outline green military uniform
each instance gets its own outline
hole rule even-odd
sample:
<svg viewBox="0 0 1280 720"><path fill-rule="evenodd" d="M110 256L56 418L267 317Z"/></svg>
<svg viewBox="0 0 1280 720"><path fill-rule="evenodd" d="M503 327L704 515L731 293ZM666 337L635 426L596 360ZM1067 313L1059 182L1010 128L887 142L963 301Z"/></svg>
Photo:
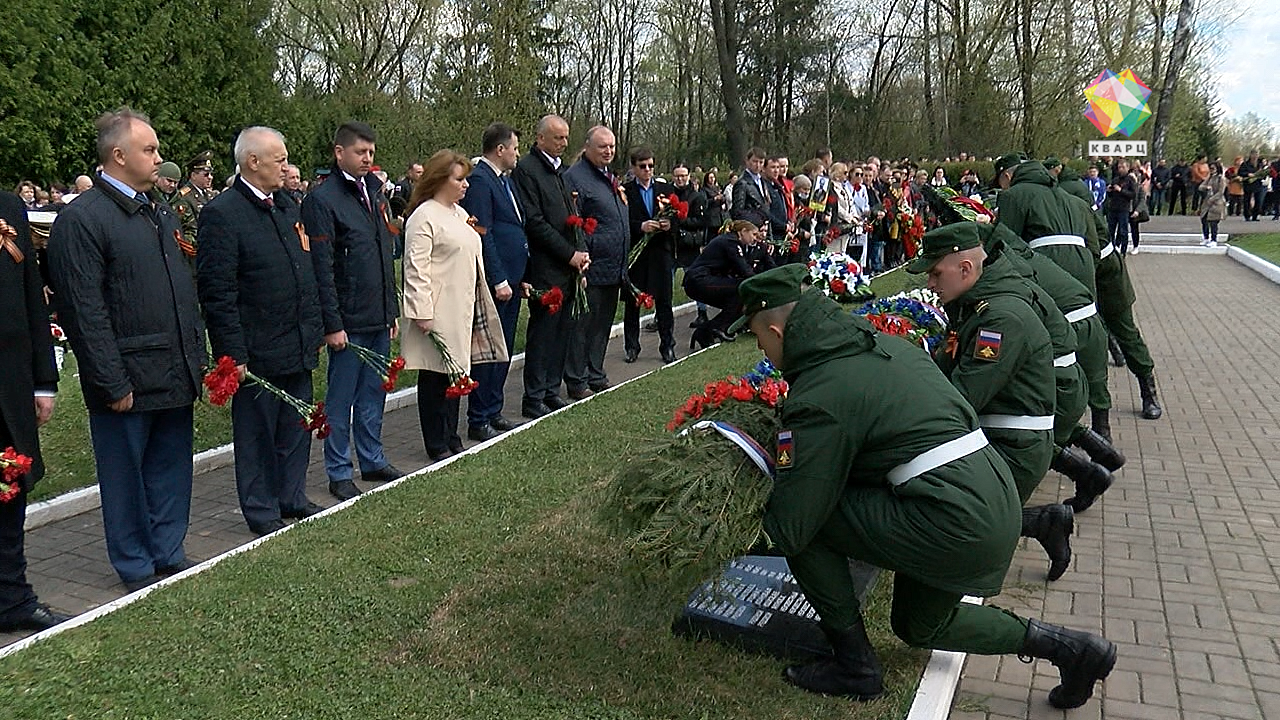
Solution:
<svg viewBox="0 0 1280 720"><path fill-rule="evenodd" d="M1060 193L1054 191L1055 179L1039 161L1029 160L1014 164L1015 156L1004 156L997 164L997 174L1012 166L1011 186L1000 193L997 199L998 221L1024 240L1035 250L1045 254L1089 289L1091 295L1095 293L1096 286L1094 262L1086 244L1086 235L1092 230L1088 216L1073 213Z"/></svg>
<svg viewBox="0 0 1280 720"><path fill-rule="evenodd" d="M813 288L803 289L808 269L795 263L759 274L739 285L745 316L795 302L785 323L780 366L791 388L782 409L775 482L763 519L767 538L786 556L793 574L817 612L833 650L832 659L786 669L787 680L812 692L870 698L882 692L881 671L866 634L848 565L849 556L895 571L891 624L896 634L909 645L984 654L1018 653L1052 660L1063 672L1063 683L1049 694L1056 707L1076 707L1088 700L1094 684L1114 666L1115 647L1098 637L1021 618L999 608L961 603L964 594L991 596L999 592L1017 541L1018 494L1007 465L978 428L976 413L919 348L898 338L882 335Z"/></svg>
<svg viewBox="0 0 1280 720"><path fill-rule="evenodd" d="M197 235L197 222L200 211L218 192L213 189L206 191L195 186L188 177L179 188L174 199L170 204L172 208L178 216L181 225L183 237L190 249L183 247L189 263L193 265L198 242ZM212 151L199 154L188 163L188 172L205 171L212 173Z"/></svg>

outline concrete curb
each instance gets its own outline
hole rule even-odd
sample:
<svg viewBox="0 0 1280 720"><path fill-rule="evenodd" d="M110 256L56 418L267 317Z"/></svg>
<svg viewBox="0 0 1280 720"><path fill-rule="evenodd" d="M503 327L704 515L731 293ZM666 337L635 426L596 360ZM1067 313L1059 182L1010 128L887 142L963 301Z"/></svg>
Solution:
<svg viewBox="0 0 1280 720"><path fill-rule="evenodd" d="M301 525L334 514L368 497L445 467L466 456L474 454L523 432L543 421L626 385L679 364L706 350L701 350L679 359L674 363L657 368L537 419L529 421L491 440L476 445L443 461L422 467L398 479L379 486L366 489L361 495L333 506L313 516L298 521L268 535L256 539L215 556L183 572L167 577L156 583L77 616L68 621L20 640L0 649L0 659L16 653L53 636L82 625L136 602L158 589L175 583L213 567L226 559L248 551ZM680 306L682 314L687 314L688 308L695 307L694 303Z"/></svg>
<svg viewBox="0 0 1280 720"><path fill-rule="evenodd" d="M934 650L924 670L906 720L944 720L949 716L967 654L962 652ZM984 602L982 598L965 596L963 602L980 605Z"/></svg>
<svg viewBox="0 0 1280 720"><path fill-rule="evenodd" d="M1227 246L1222 245L1212 248L1199 245L1150 245L1144 242L1140 246L1139 258L1146 254L1156 254L1169 255L1174 254L1197 255L1227 255Z"/></svg>
<svg viewBox="0 0 1280 720"><path fill-rule="evenodd" d="M95 485L72 491L28 506L24 527L26 531L100 508L99 488ZM227 444L202 451L193 456L194 476L232 465L235 458L232 444ZM416 388L410 387L389 394L385 400L384 413L416 405ZM673 314L678 317L692 313L696 308L695 301L673 307ZM519 352L511 360L511 368L523 368L525 354ZM623 323L617 323L611 329L609 338L615 338L623 334ZM655 317L653 313L640 317L642 325Z"/></svg>
<svg viewBox="0 0 1280 720"><path fill-rule="evenodd" d="M1236 246L1230 246L1227 251L1227 256L1248 268L1260 274L1267 279L1274 283L1280 284L1280 267L1267 260Z"/></svg>

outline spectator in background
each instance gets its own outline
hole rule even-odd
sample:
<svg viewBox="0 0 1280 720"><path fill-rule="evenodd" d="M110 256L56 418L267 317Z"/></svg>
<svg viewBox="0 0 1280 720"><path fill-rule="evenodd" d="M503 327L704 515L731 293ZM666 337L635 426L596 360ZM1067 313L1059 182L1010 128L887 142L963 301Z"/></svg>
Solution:
<svg viewBox="0 0 1280 720"><path fill-rule="evenodd" d="M1179 159L1170 170L1168 190L1168 214L1173 216L1175 204L1180 204L1180 214L1185 215L1186 211L1188 189L1187 185L1189 181L1190 169L1185 160Z"/></svg>
<svg viewBox="0 0 1280 720"><path fill-rule="evenodd" d="M929 185L935 188L947 187L949 183L945 175L945 169L940 166L935 168L934 175L929 181Z"/></svg>
<svg viewBox="0 0 1280 720"><path fill-rule="evenodd" d="M1191 164L1188 174L1188 187L1192 194L1192 212L1199 212L1200 205L1204 198L1204 193L1199 189L1209 176L1209 165L1207 156L1202 155L1196 161Z"/></svg>
<svg viewBox="0 0 1280 720"><path fill-rule="evenodd" d="M285 173L282 190L296 205L301 206L305 194L302 185L300 169L297 165L287 164L285 167Z"/></svg>
<svg viewBox="0 0 1280 720"><path fill-rule="evenodd" d="M1227 202L1226 215L1231 216L1243 215L1244 201L1244 184L1238 173L1238 169L1244 158L1237 157L1233 165L1227 168L1224 174L1227 181L1226 198Z"/></svg>
<svg viewBox="0 0 1280 720"><path fill-rule="evenodd" d="M1081 179L1093 196L1094 201L1093 205L1094 209L1103 207L1105 203L1107 191L1107 185L1105 180L1100 177L1099 168L1096 166L1090 166L1087 170L1086 177Z"/></svg>
<svg viewBox="0 0 1280 720"><path fill-rule="evenodd" d="M1137 169L1132 172L1134 178L1136 193L1129 221L1129 233L1132 244L1132 254L1138 254L1140 238L1140 224L1149 220L1148 202L1150 182L1143 170ZM1125 253L1123 245L1120 252Z"/></svg>
<svg viewBox="0 0 1280 720"><path fill-rule="evenodd" d="M981 184L976 173L971 169L966 168L963 173L960 186L959 191L962 196L969 197L979 193L981 189Z"/></svg>
<svg viewBox="0 0 1280 720"><path fill-rule="evenodd" d="M1164 158L1160 158L1151 173L1151 192L1149 198L1149 215L1158 215L1162 213L1166 192L1169 186L1171 173Z"/></svg>
<svg viewBox="0 0 1280 720"><path fill-rule="evenodd" d="M35 184L29 181L22 181L17 187L15 192L23 203L24 209L29 210L34 210L38 209L38 189Z"/></svg>
<svg viewBox="0 0 1280 720"><path fill-rule="evenodd" d="M1130 219L1138 191L1136 182L1129 172L1129 162L1125 159L1120 159L1115 166L1115 172L1107 188L1105 200L1106 215L1110 243L1124 255L1127 246Z"/></svg>
<svg viewBox="0 0 1280 720"><path fill-rule="evenodd" d="M1226 181L1222 173L1221 163L1214 163L1211 167L1210 176L1196 189L1204 194L1206 200L1202 203L1199 213L1201 218L1202 234L1201 246L1217 247L1217 234L1219 223L1226 215L1226 202L1224 196Z"/></svg>
<svg viewBox="0 0 1280 720"><path fill-rule="evenodd" d="M1267 166L1264 160L1260 160L1257 149L1250 152L1249 158L1238 166L1238 173L1244 184L1244 212L1246 221L1258 222L1266 195L1266 188L1262 179L1267 176Z"/></svg>

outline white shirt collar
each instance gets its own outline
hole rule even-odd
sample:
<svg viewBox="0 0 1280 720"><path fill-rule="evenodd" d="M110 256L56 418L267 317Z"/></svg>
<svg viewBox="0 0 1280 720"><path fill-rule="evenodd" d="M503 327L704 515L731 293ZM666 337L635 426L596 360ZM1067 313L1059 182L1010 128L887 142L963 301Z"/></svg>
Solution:
<svg viewBox="0 0 1280 720"><path fill-rule="evenodd" d="M554 169L559 169L561 165L562 159L558 157L552 157L544 151L537 147L537 151L542 154Z"/></svg>
<svg viewBox="0 0 1280 720"><path fill-rule="evenodd" d="M501 169L492 161L488 158L484 156L481 156L480 160L489 166L497 176L501 177L506 173Z"/></svg>
<svg viewBox="0 0 1280 720"><path fill-rule="evenodd" d="M269 197L269 193L265 193L248 181L241 175L238 180L248 187L259 200L265 200Z"/></svg>

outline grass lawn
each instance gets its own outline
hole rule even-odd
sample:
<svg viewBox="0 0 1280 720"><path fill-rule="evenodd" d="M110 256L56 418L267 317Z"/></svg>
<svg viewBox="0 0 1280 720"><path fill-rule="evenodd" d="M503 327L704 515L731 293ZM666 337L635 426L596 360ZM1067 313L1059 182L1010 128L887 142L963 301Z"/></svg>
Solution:
<svg viewBox="0 0 1280 720"><path fill-rule="evenodd" d="M1280 265L1280 234L1254 234L1233 236L1230 240L1230 244L1254 254L1275 264Z"/></svg>
<svg viewBox="0 0 1280 720"><path fill-rule="evenodd" d="M870 631L888 671L886 697L866 705L814 696L785 685L776 660L676 638L668 631L675 605L622 579L623 552L593 520L607 476L633 445L660 432L672 409L712 378L747 370L759 356L752 343L741 342L717 348L565 412L478 454L365 499L343 512L305 525L113 614L0 660L0 703L13 718L351 718L884 718L905 716L927 653L905 647L888 632L888 578L882 578L868 605Z"/></svg>

